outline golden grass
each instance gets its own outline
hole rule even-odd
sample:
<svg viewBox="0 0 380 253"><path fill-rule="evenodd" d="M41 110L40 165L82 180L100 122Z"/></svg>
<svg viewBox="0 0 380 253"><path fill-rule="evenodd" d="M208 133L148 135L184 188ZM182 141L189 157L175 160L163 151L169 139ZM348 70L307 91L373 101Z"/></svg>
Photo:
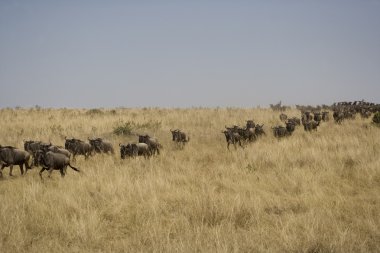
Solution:
<svg viewBox="0 0 380 253"><path fill-rule="evenodd" d="M358 119L337 125L333 122L323 123L317 132L307 133L298 127L292 136L279 141L273 137L269 127L279 123L278 114L266 109L239 109L235 108L217 109L147 109L105 110L101 113L89 113L85 110L53 109L4 109L0 111L0 144L23 147L23 139L44 140L63 146L65 136L86 139L93 136L101 136L113 142L117 151L114 156L97 155L86 161L81 156L73 163L83 171L79 174L68 168L68 174L63 180L56 170L50 179L43 173L45 180L41 182L36 167L22 177L16 166L13 179L8 176L9 167L4 169L4 179L0 181L0 252L309 252L380 252L380 129L371 125L369 120ZM146 160L142 158L121 160L117 144L136 140L135 136L121 137L111 134L118 122L132 121L141 124L148 122L161 122L160 128L145 131L159 138L164 147L160 156ZM241 149L228 151L222 131L225 125L242 124L252 118L259 123L264 123L267 136ZM171 141L170 128L180 128L190 134L190 143L181 151ZM297 110L289 110L287 115L300 116Z"/></svg>

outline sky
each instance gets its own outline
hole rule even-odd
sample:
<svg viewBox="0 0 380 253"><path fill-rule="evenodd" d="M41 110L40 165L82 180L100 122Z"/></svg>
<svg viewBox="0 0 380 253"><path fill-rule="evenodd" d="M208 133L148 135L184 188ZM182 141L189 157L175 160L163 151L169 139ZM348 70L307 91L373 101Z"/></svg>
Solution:
<svg viewBox="0 0 380 253"><path fill-rule="evenodd" d="M163 107L263 107L280 102L289 105L300 104L304 105L329 104L339 101L363 100L380 103L380 0L324 0L316 1L306 0L218 1L214 0L176 1L96 1L78 1L0 0L0 108L17 106L26 107L36 106L62 108Z"/></svg>

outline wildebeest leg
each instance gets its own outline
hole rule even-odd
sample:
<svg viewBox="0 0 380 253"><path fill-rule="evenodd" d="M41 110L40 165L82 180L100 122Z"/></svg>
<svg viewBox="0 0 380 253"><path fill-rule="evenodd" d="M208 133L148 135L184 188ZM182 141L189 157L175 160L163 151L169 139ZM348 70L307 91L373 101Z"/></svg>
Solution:
<svg viewBox="0 0 380 253"><path fill-rule="evenodd" d="M10 165L10 171L9 176L14 176L12 174L13 166L14 165Z"/></svg>
<svg viewBox="0 0 380 253"><path fill-rule="evenodd" d="M4 177L3 176L3 172L2 174L3 169L5 166L6 165L2 164L0 170L0 178Z"/></svg>
<svg viewBox="0 0 380 253"><path fill-rule="evenodd" d="M42 167L42 168L39 173L39 174L41 178L42 179L43 179L42 176L42 172L48 168Z"/></svg>
<svg viewBox="0 0 380 253"><path fill-rule="evenodd" d="M19 167L20 167L21 175L25 174L24 173L23 164L20 164ZM27 168L26 169L27 171Z"/></svg>
<svg viewBox="0 0 380 253"><path fill-rule="evenodd" d="M62 178L66 175L65 174L67 167L60 169L60 173Z"/></svg>
<svg viewBox="0 0 380 253"><path fill-rule="evenodd" d="M52 170L53 172L53 167L49 169L48 170L49 174L48 177L51 178Z"/></svg>

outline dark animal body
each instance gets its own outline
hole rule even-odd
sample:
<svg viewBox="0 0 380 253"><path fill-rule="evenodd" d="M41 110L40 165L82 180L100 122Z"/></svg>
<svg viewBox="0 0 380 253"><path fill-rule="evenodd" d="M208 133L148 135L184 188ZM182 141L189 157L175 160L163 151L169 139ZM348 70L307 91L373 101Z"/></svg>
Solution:
<svg viewBox="0 0 380 253"><path fill-rule="evenodd" d="M26 167L25 174L29 168L30 170L31 168L28 163L30 158L30 154L26 151L15 148L16 147L6 146L4 147L0 146L0 162L1 166L0 171L0 177L2 177L3 176L2 171L5 167L10 167L10 171L9 175L12 176L12 172L13 168L14 165L18 165L20 167L21 175L23 175L24 173L23 165L24 166Z"/></svg>
<svg viewBox="0 0 380 253"><path fill-rule="evenodd" d="M188 141L189 143L190 138L186 135L187 134L178 129L174 130L170 130L172 134L172 141L173 141L180 144L185 145Z"/></svg>
<svg viewBox="0 0 380 253"><path fill-rule="evenodd" d="M67 166L78 172L80 172L81 171L77 168L71 165L70 162L69 158L63 154L59 153L55 153L51 151L45 152L41 150L37 154L38 163L43 166L41 170L40 170L39 174L42 180L42 172L48 169L49 175L50 178L53 170L59 170L62 177L64 177L66 173Z"/></svg>
<svg viewBox="0 0 380 253"><path fill-rule="evenodd" d="M109 153L114 154L114 149L111 143L103 140L102 138L98 138L92 139L88 138L89 142L92 147L93 150L98 153Z"/></svg>
<svg viewBox="0 0 380 253"><path fill-rule="evenodd" d="M243 147L241 141L242 138L240 134L239 136L239 133L232 131L234 130L228 129L224 131L221 132L225 134L225 136L227 144L227 148L229 149L230 144L233 144L236 149L237 142L239 145L239 146Z"/></svg>
<svg viewBox="0 0 380 253"><path fill-rule="evenodd" d="M155 155L154 154L158 155L160 154L160 150L158 150L162 147L161 145L156 138L152 137L151 137L148 135L139 135L139 140L138 138L139 143L145 143L148 145L151 155Z"/></svg>
<svg viewBox="0 0 380 253"><path fill-rule="evenodd" d="M78 139L73 138L71 139L67 139L65 136L65 149L69 150L73 155L73 160L75 160L75 156L78 155L83 155L85 158L86 160L92 154L93 148L90 144Z"/></svg>
<svg viewBox="0 0 380 253"><path fill-rule="evenodd" d="M126 157L130 157L143 156L146 158L150 157L151 153L149 149L149 148L148 144L144 143L129 143L125 145L121 144L120 145L120 151L121 159L125 159Z"/></svg>

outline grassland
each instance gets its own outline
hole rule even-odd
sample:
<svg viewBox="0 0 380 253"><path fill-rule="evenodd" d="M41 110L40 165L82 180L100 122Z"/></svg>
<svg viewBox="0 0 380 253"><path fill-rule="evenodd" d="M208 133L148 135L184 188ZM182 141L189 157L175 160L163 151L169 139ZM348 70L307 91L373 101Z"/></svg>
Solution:
<svg viewBox="0 0 380 253"><path fill-rule="evenodd" d="M269 127L279 123L278 114L266 109L239 109L235 108L215 109L148 109L80 110L35 108L31 109L0 109L0 144L23 147L23 139L41 140L63 146L65 136L86 139L93 136L100 136L112 141L117 151L118 144L136 140L135 136L116 136L112 130L126 122L133 122L137 132L145 132L157 137L164 147L160 156L149 159L142 158L121 160L119 154L94 156L87 160L80 156L74 163L83 171L79 174L68 168L68 175L62 179L58 172L53 172L52 178L41 181L36 168L21 177L18 168L14 169L14 177L8 177L9 168L4 168L4 177L0 182L0 252L309 252L380 252L380 128L373 126L369 120L358 119L338 125L331 121L321 125L317 132L307 133L298 127L291 137L278 141L272 135ZM263 124L268 135L242 149L228 151L222 131L225 125L243 124L248 118ZM190 135L191 140L184 149L178 149L171 141L170 128L180 128ZM288 110L289 116L301 116L298 110Z"/></svg>

